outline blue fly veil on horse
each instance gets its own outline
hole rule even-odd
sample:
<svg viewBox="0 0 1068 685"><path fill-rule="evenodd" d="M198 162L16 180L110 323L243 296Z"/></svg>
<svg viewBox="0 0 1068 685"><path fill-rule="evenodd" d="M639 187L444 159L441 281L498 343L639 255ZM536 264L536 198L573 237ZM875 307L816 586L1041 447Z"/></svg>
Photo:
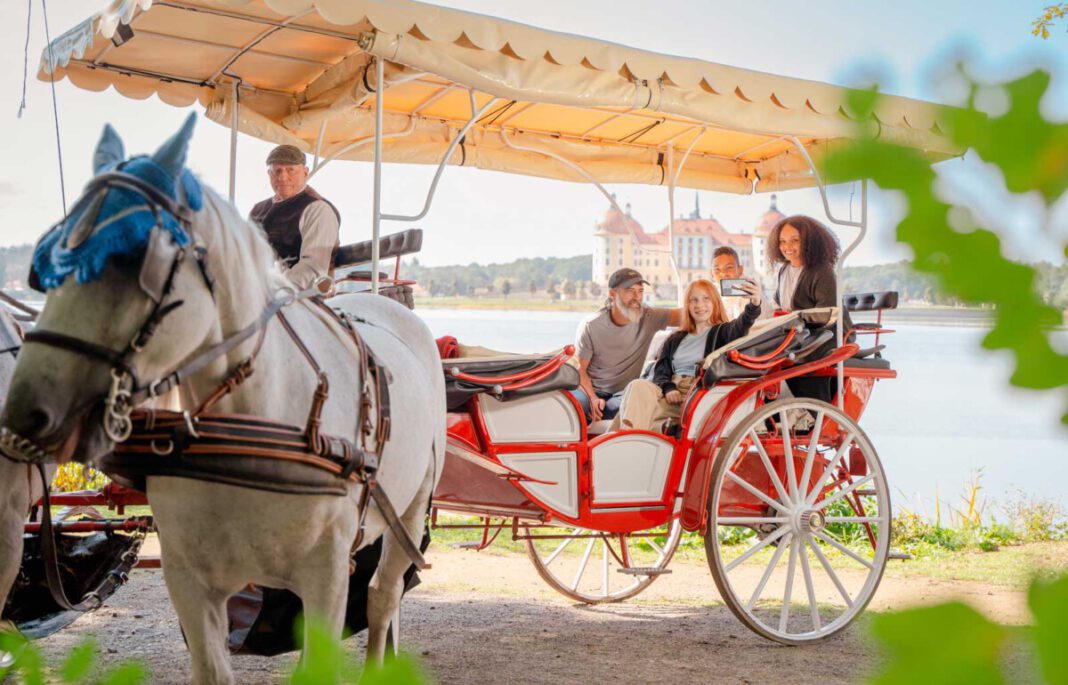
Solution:
<svg viewBox="0 0 1068 685"><path fill-rule="evenodd" d="M93 193L83 195L68 215L41 238L33 253L31 283L43 291L58 287L73 273L79 284L92 282L100 278L110 259L137 256L147 250L155 228L170 236L173 246L189 245L191 238L175 216L164 210L154 209L142 194L130 188L106 186ZM95 174L121 170L150 184L172 199L181 200L195 212L203 207L203 194L200 184L184 166L188 146L196 116L190 115L179 131L150 156L137 156L126 162L123 143L112 127L107 125L98 144L93 161Z"/></svg>

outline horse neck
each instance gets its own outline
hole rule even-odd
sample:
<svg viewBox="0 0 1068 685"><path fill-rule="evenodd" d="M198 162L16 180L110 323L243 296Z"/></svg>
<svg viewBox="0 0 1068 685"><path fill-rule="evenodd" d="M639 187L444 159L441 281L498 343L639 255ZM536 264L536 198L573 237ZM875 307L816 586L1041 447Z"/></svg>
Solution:
<svg viewBox="0 0 1068 685"><path fill-rule="evenodd" d="M201 349L214 345L258 319L282 287L288 284L274 266L274 253L257 229L240 216L232 205L211 191L205 191L205 211L193 232L205 243L207 271L215 283L216 324ZM311 383L306 370L295 364L283 363L292 353L291 342L275 318L268 323L261 344L259 332L191 378L181 400L184 408L195 408L235 369L251 355L257 344L261 346L253 364L254 374L214 404L212 411L242 413L298 423L306 419L307 406L302 408L292 401L295 391L300 397Z"/></svg>

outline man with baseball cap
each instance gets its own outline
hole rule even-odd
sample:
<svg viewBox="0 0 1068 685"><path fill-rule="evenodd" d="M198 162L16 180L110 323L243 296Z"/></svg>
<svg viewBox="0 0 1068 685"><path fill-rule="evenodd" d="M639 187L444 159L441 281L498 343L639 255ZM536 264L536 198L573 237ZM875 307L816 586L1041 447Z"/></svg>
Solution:
<svg viewBox="0 0 1068 685"><path fill-rule="evenodd" d="M577 339L577 354L579 362L580 388L572 392L584 411L589 422L613 418L618 411L624 389L628 382L639 377L648 347L655 333L670 325L679 325L681 309L647 307L643 304L644 286L649 283L633 268L621 268L614 272L609 279L609 301L606 306L581 324Z"/></svg>
<svg viewBox="0 0 1068 685"><path fill-rule="evenodd" d="M272 150L267 158L268 176L274 196L254 205L249 218L260 226L280 259L285 275L300 289L309 288L318 277L328 275L332 272L334 257L339 246L340 214L334 206L306 184L309 174L304 153L293 145L280 145Z"/></svg>

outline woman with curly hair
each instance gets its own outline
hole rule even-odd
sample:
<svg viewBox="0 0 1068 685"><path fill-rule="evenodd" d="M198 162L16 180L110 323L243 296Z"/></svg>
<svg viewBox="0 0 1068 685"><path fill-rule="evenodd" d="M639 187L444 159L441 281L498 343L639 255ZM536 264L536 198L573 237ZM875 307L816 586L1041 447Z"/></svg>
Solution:
<svg viewBox="0 0 1068 685"><path fill-rule="evenodd" d="M775 300L778 308L785 311L836 306L836 283L834 267L839 255L839 246L836 238L822 223L808 216L794 215L780 220L771 231L767 244L768 261L772 267L778 266Z"/></svg>
<svg viewBox="0 0 1068 685"><path fill-rule="evenodd" d="M777 272L775 302L779 309L787 311L839 306L836 283L835 264L839 256L839 246L836 238L826 226L810 217L799 214L781 219L768 236L767 256L771 266L780 265ZM788 380L787 384L795 396L833 401L837 386L836 379L799 377ZM852 324L847 312L841 308L844 330L851 330ZM833 348L831 343L826 350Z"/></svg>

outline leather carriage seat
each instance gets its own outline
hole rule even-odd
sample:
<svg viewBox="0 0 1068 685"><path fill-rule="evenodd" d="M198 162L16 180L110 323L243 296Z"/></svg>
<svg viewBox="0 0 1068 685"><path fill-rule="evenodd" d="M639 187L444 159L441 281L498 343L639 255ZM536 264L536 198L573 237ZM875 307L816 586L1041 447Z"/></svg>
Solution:
<svg viewBox="0 0 1068 685"><path fill-rule="evenodd" d="M498 356L465 358L461 357L443 358L442 365L445 378L447 407L449 411L459 411L474 395L486 393L493 394L493 388L459 379L451 373L454 368L463 373L475 376L506 376L530 370L547 362L556 355L552 354L535 355L507 354ZM495 397L503 402L548 392L576 389L579 385L579 375L576 367L565 362L551 375L529 386L513 390L505 390ZM450 346L439 341L439 351L443 356L450 351Z"/></svg>
<svg viewBox="0 0 1068 685"><path fill-rule="evenodd" d="M379 260L420 252L423 235L422 229L414 228L379 237ZM352 266L370 262L372 258L372 241L369 240L339 247L335 259L335 268Z"/></svg>
<svg viewBox="0 0 1068 685"><path fill-rule="evenodd" d="M899 299L899 294L895 291L876 291L876 292L848 294L844 296L843 301L848 311L874 311L897 308Z"/></svg>

